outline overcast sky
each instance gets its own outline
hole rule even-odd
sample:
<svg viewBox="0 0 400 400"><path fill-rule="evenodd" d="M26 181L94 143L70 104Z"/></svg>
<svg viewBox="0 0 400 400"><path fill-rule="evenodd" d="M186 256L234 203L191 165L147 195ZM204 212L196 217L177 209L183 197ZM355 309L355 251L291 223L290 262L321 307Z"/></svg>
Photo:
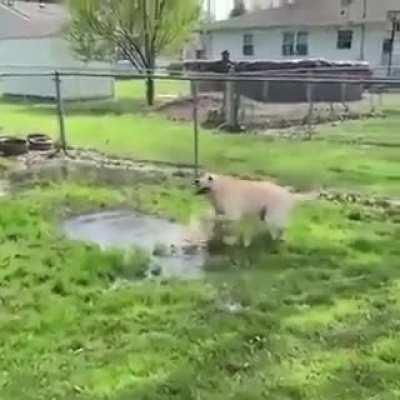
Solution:
<svg viewBox="0 0 400 400"><path fill-rule="evenodd" d="M214 5L217 19L227 18L227 17L229 13L232 9L233 8L234 0L210 0L214 2ZM267 6L273 5L278 6L280 2L280 0L261 0L263 1L257 0L258 5ZM249 7L249 4L254 3L256 2L252 1L246 0L248 1L245 1L246 6ZM207 0L203 0L206 2L207 4Z"/></svg>
<svg viewBox="0 0 400 400"><path fill-rule="evenodd" d="M233 0L210 0L213 5L217 19L223 19L227 17L229 13L229 12L232 8L233 2ZM203 0L206 8L206 6L208 2L208 0Z"/></svg>
<svg viewBox="0 0 400 400"><path fill-rule="evenodd" d="M233 1L231 0L215 0L216 13L216 17L219 19L222 18L226 18L226 17L231 9Z"/></svg>
<svg viewBox="0 0 400 400"><path fill-rule="evenodd" d="M210 0L213 5L217 19L222 19L227 18L229 13L232 9L233 8L234 0ZM258 4L263 6L267 6L273 4L276 6L280 3L280 0L261 0L263 1L258 0ZM246 0L245 3L247 7L252 3L257 3L253 1ZM207 4L208 0L203 0L205 5Z"/></svg>

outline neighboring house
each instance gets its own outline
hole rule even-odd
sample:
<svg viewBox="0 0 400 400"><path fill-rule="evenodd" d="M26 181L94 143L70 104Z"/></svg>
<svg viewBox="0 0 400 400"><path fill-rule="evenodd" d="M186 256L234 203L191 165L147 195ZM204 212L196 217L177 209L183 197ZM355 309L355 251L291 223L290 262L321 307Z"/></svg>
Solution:
<svg viewBox="0 0 400 400"><path fill-rule="evenodd" d="M87 71L96 70L110 70L110 64L95 62L86 63L79 60L78 56L74 54L69 44L64 37L69 18L67 10L64 6L57 4L7 0L0 0L0 72L19 72L32 73L37 72L72 71L83 70ZM62 82L62 94L64 99L69 100L106 98L114 95L114 79L99 77L63 77ZM1 85L3 94L18 96L24 96L42 98L55 98L55 88L54 79L49 77L33 77L7 77L2 80Z"/></svg>
<svg viewBox="0 0 400 400"><path fill-rule="evenodd" d="M232 60L315 58L324 58L335 61L344 60L366 60L374 67L382 67L388 64L392 31L391 17L400 17L400 0L283 0L280 7L274 7L231 19L210 24L203 30L204 51L208 59L218 59L223 50L229 50ZM400 30L395 35L392 65L400 65Z"/></svg>

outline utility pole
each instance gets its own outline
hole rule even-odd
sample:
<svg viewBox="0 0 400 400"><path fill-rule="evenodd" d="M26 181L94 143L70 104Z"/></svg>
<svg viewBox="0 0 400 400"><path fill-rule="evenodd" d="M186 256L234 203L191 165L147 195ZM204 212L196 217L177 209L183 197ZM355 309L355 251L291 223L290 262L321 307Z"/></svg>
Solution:
<svg viewBox="0 0 400 400"><path fill-rule="evenodd" d="M211 0L207 0L207 22L210 23L211 23L212 19L211 2Z"/></svg>
<svg viewBox="0 0 400 400"><path fill-rule="evenodd" d="M205 9L206 15L206 22L208 23L212 23L214 19L215 15L214 16L215 9L215 5L214 0L205 0L205 3L204 0L203 0L203 4L205 4L206 10Z"/></svg>
<svg viewBox="0 0 400 400"><path fill-rule="evenodd" d="M203 56L209 57L208 53L211 47L210 42L210 36L208 33L206 28L208 24L211 24L214 20L215 15L214 14L215 5L214 0L201 0L200 2L205 12L205 17L203 22L202 20L202 25L200 28L200 38L202 45L202 50Z"/></svg>
<svg viewBox="0 0 400 400"><path fill-rule="evenodd" d="M363 0L362 18L361 31L361 39L360 56L360 60L363 61L365 60L365 52L366 32L366 21L368 6L367 0Z"/></svg>

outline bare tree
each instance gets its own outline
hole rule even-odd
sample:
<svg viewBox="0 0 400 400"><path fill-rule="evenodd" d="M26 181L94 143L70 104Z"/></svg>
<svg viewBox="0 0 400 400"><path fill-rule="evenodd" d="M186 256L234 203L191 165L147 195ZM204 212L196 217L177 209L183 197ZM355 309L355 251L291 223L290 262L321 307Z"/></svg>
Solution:
<svg viewBox="0 0 400 400"><path fill-rule="evenodd" d="M157 57L161 52L172 46L176 46L184 41L198 20L200 12L199 0L69 0L72 19L71 27L68 35L75 51L87 60L115 60L116 54L121 54L128 59L134 68L147 76L146 85L146 95L148 104L153 106L155 93L153 75Z"/></svg>

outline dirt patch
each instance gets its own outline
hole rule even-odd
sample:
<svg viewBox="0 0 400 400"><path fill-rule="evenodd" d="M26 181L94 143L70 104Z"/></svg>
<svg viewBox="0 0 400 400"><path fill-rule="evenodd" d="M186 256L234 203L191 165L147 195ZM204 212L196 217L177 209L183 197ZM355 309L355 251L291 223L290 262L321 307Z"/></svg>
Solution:
<svg viewBox="0 0 400 400"><path fill-rule="evenodd" d="M325 190L320 193L319 198L325 200L342 204L355 204L368 207L377 208L388 210L396 211L400 211L400 199L392 198L388 198L364 195L357 193L344 192L340 192L333 190Z"/></svg>
<svg viewBox="0 0 400 400"><path fill-rule="evenodd" d="M74 179L89 179L94 182L117 185L130 184L136 183L138 178L145 181L162 180L172 178L192 179L194 171L191 166L168 163L134 160L109 156L92 150L76 149L70 149L67 157L60 153L54 156L52 152L29 153L17 158L14 167L8 174L8 179L0 180L0 195L9 193L10 185L14 186L19 183L34 183L41 180L50 181L61 181L67 178ZM332 189L328 189L321 191L319 198L332 202L364 205L369 207L392 208L400 209L400 198L387 198L355 193L342 192ZM239 176L243 179L255 179L255 176ZM259 176L258 180L268 179ZM295 188L287 187L294 192Z"/></svg>
<svg viewBox="0 0 400 400"><path fill-rule="evenodd" d="M365 95L361 101L351 102L345 104L337 103L315 103L313 109L311 120L309 118L309 103L265 103L252 100L243 96L241 97L238 122L248 130L260 131L279 129L288 129L294 127L305 127L310 124L317 125L329 122L338 122L346 120L382 116L382 114L374 111L376 102L370 95ZM217 128L222 125L223 121L220 116L223 108L223 95L219 93L209 93L198 95L198 113L200 123L208 128ZM162 105L158 110L166 115L168 119L175 121L193 121L193 101L191 97L183 97Z"/></svg>
<svg viewBox="0 0 400 400"><path fill-rule="evenodd" d="M16 162L12 172L16 174L27 172L33 172L36 170L41 170L46 167L54 169L63 165L73 168L85 168L85 166L90 169L96 168L101 169L131 171L151 175L175 176L180 177L193 177L193 166L186 164L177 164L169 162L162 162L143 160L136 160L128 158L123 158L102 153L94 150L74 148L69 150L65 156L62 152L54 153L53 151L47 152L31 152L16 158Z"/></svg>
<svg viewBox="0 0 400 400"><path fill-rule="evenodd" d="M168 119L175 121L191 121L193 118L193 99L190 97L182 97L161 106L158 110L161 112L165 113ZM198 96L198 115L200 123L205 123L208 117L208 113L211 111L220 109L222 107L223 101L222 95L217 93L210 94L203 94Z"/></svg>

